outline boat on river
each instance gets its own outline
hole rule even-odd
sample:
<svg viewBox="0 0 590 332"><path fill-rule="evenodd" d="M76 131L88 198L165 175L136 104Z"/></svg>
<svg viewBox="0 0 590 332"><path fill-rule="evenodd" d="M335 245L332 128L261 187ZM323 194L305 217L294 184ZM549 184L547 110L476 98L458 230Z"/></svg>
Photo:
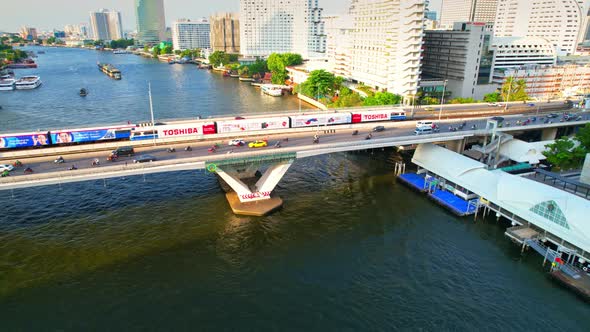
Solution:
<svg viewBox="0 0 590 332"><path fill-rule="evenodd" d="M19 90L28 90L35 89L41 86L42 82L39 76L36 76L33 75L29 76L24 76L17 80L15 84L16 89Z"/></svg>
<svg viewBox="0 0 590 332"><path fill-rule="evenodd" d="M120 70L119 70L112 65L110 64L104 64L98 63L98 68L104 73L116 80L120 80L122 78Z"/></svg>
<svg viewBox="0 0 590 332"><path fill-rule="evenodd" d="M283 95L283 87L281 86L266 84L268 85L262 85L261 88L262 92L270 96L277 97L279 97Z"/></svg>
<svg viewBox="0 0 590 332"><path fill-rule="evenodd" d="M84 97L88 95L88 92L86 88L81 88L79 92L79 95L82 97Z"/></svg>
<svg viewBox="0 0 590 332"><path fill-rule="evenodd" d="M4 78L0 79L0 91L10 91L15 89L15 84L16 80L12 78L8 77L6 78Z"/></svg>

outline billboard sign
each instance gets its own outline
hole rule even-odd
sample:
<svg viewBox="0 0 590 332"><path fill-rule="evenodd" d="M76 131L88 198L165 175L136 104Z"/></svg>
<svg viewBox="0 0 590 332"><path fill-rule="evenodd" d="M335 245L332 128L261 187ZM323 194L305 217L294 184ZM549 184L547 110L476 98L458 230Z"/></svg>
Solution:
<svg viewBox="0 0 590 332"><path fill-rule="evenodd" d="M196 123L184 123L169 125L156 126L159 138L181 137L186 136L198 136L212 134L216 134L215 126L215 122L200 122Z"/></svg>
<svg viewBox="0 0 590 332"><path fill-rule="evenodd" d="M329 113L327 114L319 114L305 115L291 116L291 122L292 128L319 126L329 125L346 124L351 123L351 113Z"/></svg>
<svg viewBox="0 0 590 332"><path fill-rule="evenodd" d="M219 133L231 133L253 131L267 130L278 129L285 129L289 128L289 117L269 117L267 118L259 118L249 119L233 120L219 121L217 122Z"/></svg>
<svg viewBox="0 0 590 332"><path fill-rule="evenodd" d="M42 146L49 145L49 133L35 133L33 134L26 134L4 135L0 135L0 149L9 148L20 148L36 146Z"/></svg>

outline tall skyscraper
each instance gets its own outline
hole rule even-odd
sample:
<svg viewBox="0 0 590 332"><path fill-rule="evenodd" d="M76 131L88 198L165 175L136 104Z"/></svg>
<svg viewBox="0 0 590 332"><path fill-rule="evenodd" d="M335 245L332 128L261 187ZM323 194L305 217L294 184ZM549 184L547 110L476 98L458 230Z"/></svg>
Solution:
<svg viewBox="0 0 590 332"><path fill-rule="evenodd" d="M163 0L135 0L136 17L137 25L137 39L139 44L151 45L156 44L165 39L165 34L166 30Z"/></svg>
<svg viewBox="0 0 590 332"><path fill-rule="evenodd" d="M173 48L176 50L199 49L205 49L210 48L210 23L205 19L194 21L183 19L174 22L172 26L172 32Z"/></svg>
<svg viewBox="0 0 590 332"><path fill-rule="evenodd" d="M350 14L353 18L353 28L350 34L352 48L351 53L351 77L355 80L380 90L386 90L409 98L417 92L421 63L422 41L424 30L425 4L424 0L352 0Z"/></svg>
<svg viewBox="0 0 590 332"><path fill-rule="evenodd" d="M452 29L455 22L481 22L485 23L488 30L492 29L495 19L498 0L442 0L442 8L440 16L440 24L442 28Z"/></svg>
<svg viewBox="0 0 590 332"><path fill-rule="evenodd" d="M584 32L584 23L590 0L499 0L498 3L496 23L494 27L494 37L538 37L545 38L553 44L558 55L574 54L579 39Z"/></svg>
<svg viewBox="0 0 590 332"><path fill-rule="evenodd" d="M228 53L240 54L240 36L239 15L234 13L218 13L210 17L210 39L212 51L222 51Z"/></svg>
<svg viewBox="0 0 590 332"><path fill-rule="evenodd" d="M100 11L96 12L90 12L90 23L94 40L114 40L123 38L123 33L121 20L121 16L120 12L112 10L101 9Z"/></svg>
<svg viewBox="0 0 590 332"><path fill-rule="evenodd" d="M322 10L318 5L318 0L290 0L286 1L268 0L240 0L240 33L241 53L245 56L267 56L274 52L281 53L288 52L299 53L305 58L313 57L325 53L326 42L324 32L324 25L322 19Z"/></svg>

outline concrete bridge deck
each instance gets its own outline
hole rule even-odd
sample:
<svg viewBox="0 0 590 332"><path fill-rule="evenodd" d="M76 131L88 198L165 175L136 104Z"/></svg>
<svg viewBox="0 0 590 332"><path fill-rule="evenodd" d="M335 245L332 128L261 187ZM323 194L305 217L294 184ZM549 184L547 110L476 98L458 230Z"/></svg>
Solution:
<svg viewBox="0 0 590 332"><path fill-rule="evenodd" d="M323 134L324 127L320 128L320 144L312 144L312 137L315 132L291 132L287 130L280 134L268 136L270 146L254 150L247 147L229 147L226 140L214 154L207 151L213 142L179 142L163 145L139 147L136 155L149 154L157 158L157 161L138 164L133 163L133 157L122 157L119 161L111 163L104 160L109 153L103 150L65 155L66 163L56 164L52 162L58 155L54 153L41 157L29 158L21 161L34 170L34 174L24 175L23 168L18 168L8 177L0 178L0 190L13 189L64 183L165 172L204 169L208 163L214 163L229 159L243 158L246 162L249 158L265 157L272 161L273 155L278 156L285 153L293 153L297 159L331 153L428 143L459 141L469 137L488 135L489 131L484 130L486 119L470 120L464 130L452 132L448 130L448 126L457 126L461 121L450 120L439 123L442 132L429 135L413 136L414 122L374 123L335 129L331 126L325 129L337 130L333 133ZM582 125L590 121L590 114L582 113L583 117L582 121L546 124L540 123L524 126L512 126L497 129L500 131L509 132ZM373 134L373 139L369 140L364 138L375 125L385 125L387 130ZM505 119L513 123L528 116L512 116ZM91 163L97 157L101 162L100 166L92 167ZM175 147L178 152L170 153L166 152L167 147ZM359 127L360 135L353 136L352 131ZM276 141L281 141L281 148L272 147ZM189 143L193 151L184 151L183 149ZM77 170L67 170L72 165L77 165ZM471 130L473 124L482 129ZM127 145L129 142L120 142L119 145ZM251 140L264 138L260 136Z"/></svg>

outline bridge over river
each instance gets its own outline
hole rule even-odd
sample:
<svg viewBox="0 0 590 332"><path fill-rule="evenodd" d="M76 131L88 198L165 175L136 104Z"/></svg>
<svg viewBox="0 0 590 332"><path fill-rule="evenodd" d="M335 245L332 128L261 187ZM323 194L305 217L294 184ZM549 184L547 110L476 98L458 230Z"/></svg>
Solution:
<svg viewBox="0 0 590 332"><path fill-rule="evenodd" d="M273 198L272 191L292 164L297 159L332 153L414 145L424 143L443 144L451 150L462 152L468 139L492 135L493 131L512 133L536 130L542 132L543 140L555 139L558 128L580 126L590 122L590 115L580 111L579 121L545 123L540 120L524 126L514 124L519 120L525 120L531 116L513 115L504 118L513 125L500 128L492 128L487 118L445 120L437 122L441 132L425 135L414 135L415 121L378 123L386 127L384 131L372 133L372 139L365 139L376 124L352 124L317 128L287 129L265 133L252 133L247 137L227 134L217 135L207 140L190 141L142 142L135 146L136 157L122 157L116 162L107 162L106 157L115 146L126 146L129 142L106 143L106 147L96 144L85 146L75 146L5 153L0 158L6 162L18 159L34 170L33 174L24 175L21 168L13 171L10 177L0 178L0 190L5 190L138 175L166 172L205 169L216 174L235 191L227 195L234 211L246 214L264 214L282 204L281 198ZM227 141L238 137L250 141L268 139L268 147L256 148L229 146ZM146 154L156 157L154 162L133 163L134 158ZM252 179L258 170L264 172L254 183L247 183L246 178ZM57 164L52 161L60 155L67 161L63 164ZM460 130L450 131L464 121L468 124ZM92 161L97 158L102 161L99 166L92 166ZM221 147L210 153L209 148L216 143ZM312 138L317 133L321 137L316 145ZM67 170L72 165L76 165L77 170ZM173 153L166 150L173 147L177 150ZM183 150L188 144L192 151ZM351 134L358 129L359 135ZM280 142L280 147L275 147L276 142Z"/></svg>

